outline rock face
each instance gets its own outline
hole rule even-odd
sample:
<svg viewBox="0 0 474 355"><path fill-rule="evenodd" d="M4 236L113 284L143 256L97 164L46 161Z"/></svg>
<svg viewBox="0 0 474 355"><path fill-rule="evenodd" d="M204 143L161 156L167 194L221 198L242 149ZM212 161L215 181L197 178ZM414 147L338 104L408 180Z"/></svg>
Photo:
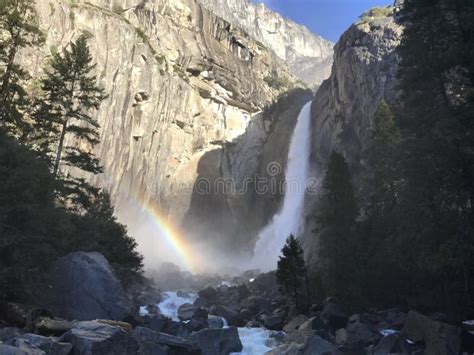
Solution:
<svg viewBox="0 0 474 355"><path fill-rule="evenodd" d="M115 320L122 320L131 313L131 304L124 291L119 280L107 260L101 254L94 252L90 253L76 252L67 255L54 264L49 276L50 287L48 301L48 307L59 316L70 319L83 320L90 320L99 318Z"/></svg>
<svg viewBox="0 0 474 355"><path fill-rule="evenodd" d="M95 150L106 172L93 179L94 183L109 190L115 203L120 221L128 225L131 234L137 238L147 261L157 259L150 251L156 249L150 236L151 223L143 213L143 208L151 209L178 226L192 207L197 178L201 177L214 179L231 178L239 183L256 172L259 155L271 130L271 125L261 112L295 84L296 79L285 64L275 53L254 39L242 29L216 15L193 0L116 1L100 0L85 1L80 0L72 2L55 2L37 1L41 27L48 36L43 50L24 52L23 60L33 77L39 77L50 50L56 51L81 33L90 34L89 44L97 67L97 74L101 85L109 96L103 103L97 115L101 128L101 144ZM209 234L213 238L222 238L222 226L230 230L248 215L249 195L232 198L225 195L204 198L206 204L221 212L217 218L193 219L203 230L191 233L196 241ZM305 33L298 42L310 41L303 52L304 56L330 55L330 45L315 46L316 53L305 53L311 46L312 37L298 26L298 31ZM251 240L254 235L241 227L236 230L237 240L244 234ZM277 77L283 82L277 85L270 80ZM222 220L221 225L213 225L216 219ZM195 225L187 226L186 231L194 230ZM294 39L291 34L286 40Z"/></svg>
<svg viewBox="0 0 474 355"><path fill-rule="evenodd" d="M327 79L331 71L333 48L333 43L313 34L305 27L297 24L272 11L263 3L255 4L247 0L197 0L203 5L236 26L242 28L254 38L276 53L278 57L287 62L293 73L302 81L312 87L320 85L323 80Z"/></svg>
<svg viewBox="0 0 474 355"><path fill-rule="evenodd" d="M344 155L351 169L356 183L364 162L363 150L367 143L375 112L383 99L389 104L396 99L399 94L397 87L398 82L397 75L400 58L397 53L404 27L398 20L392 16L371 18L367 22L360 21L349 28L343 35L335 47L333 69L330 78L323 83L315 96L312 106L313 133L312 146L312 152L313 176L322 179L327 161L331 153L335 149ZM317 263L317 240L309 232L315 227L308 223L303 241L311 265ZM313 195L313 201L309 201L308 205L315 204Z"/></svg>
<svg viewBox="0 0 474 355"><path fill-rule="evenodd" d="M95 322L90 321L86 322L78 322L70 331L66 333L60 338L62 342L73 344L72 355L94 355L105 354L116 355L123 354L123 355L136 353L138 346L137 341L129 334L121 328Z"/></svg>

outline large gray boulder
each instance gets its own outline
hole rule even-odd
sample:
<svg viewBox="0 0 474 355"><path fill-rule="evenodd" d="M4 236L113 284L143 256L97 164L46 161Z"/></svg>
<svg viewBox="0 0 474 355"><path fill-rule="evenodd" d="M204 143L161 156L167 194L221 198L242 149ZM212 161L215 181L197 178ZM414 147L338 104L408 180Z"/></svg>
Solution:
<svg viewBox="0 0 474 355"><path fill-rule="evenodd" d="M67 255L54 264L49 275L51 287L48 298L49 308L59 316L69 319L86 320L92 320L98 318L116 320L124 320L131 312L132 306L123 289L119 279L104 256L96 252L75 252Z"/></svg>
<svg viewBox="0 0 474 355"><path fill-rule="evenodd" d="M298 350L297 355L337 355L342 354L333 344L322 338L316 335L315 336L309 337L304 345Z"/></svg>
<svg viewBox="0 0 474 355"><path fill-rule="evenodd" d="M136 327L133 332L133 337L139 344L139 354L187 354L191 355L194 354L198 355L200 352L196 345L190 341L183 338L163 333L155 332L149 329L142 327Z"/></svg>
<svg viewBox="0 0 474 355"><path fill-rule="evenodd" d="M238 332L236 327L228 327L230 328L218 329L207 329L196 332L191 335L191 340L196 343L201 350L202 354L211 355L227 355L234 352L242 352L243 346L239 337Z"/></svg>
<svg viewBox="0 0 474 355"><path fill-rule="evenodd" d="M28 348L35 351L40 350L49 355L68 355L72 348L72 344L68 343L59 342L58 338L52 337L47 337L35 334L22 334L8 341L7 344L22 349Z"/></svg>
<svg viewBox="0 0 474 355"><path fill-rule="evenodd" d="M60 338L60 342L71 343L73 347L71 355L121 355L136 354L138 347L138 343L131 335L122 328L92 321L77 322L72 329L66 333Z"/></svg>
<svg viewBox="0 0 474 355"><path fill-rule="evenodd" d="M461 328L459 327L433 320L415 311L410 311L407 316L407 318L402 332L411 340L415 342L424 342L426 345L426 354L435 355L455 355L459 354L461 345Z"/></svg>
<svg viewBox="0 0 474 355"><path fill-rule="evenodd" d="M43 351L39 349L32 347L20 346L22 347L15 347L10 345L0 344L0 354L3 355L45 355L47 354Z"/></svg>

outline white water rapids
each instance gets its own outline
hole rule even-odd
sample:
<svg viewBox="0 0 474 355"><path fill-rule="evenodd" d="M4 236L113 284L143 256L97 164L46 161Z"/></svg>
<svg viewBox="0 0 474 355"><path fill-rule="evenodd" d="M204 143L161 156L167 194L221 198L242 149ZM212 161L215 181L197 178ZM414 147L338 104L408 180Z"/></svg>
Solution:
<svg viewBox="0 0 474 355"><path fill-rule="evenodd" d="M290 234L298 237L303 230L304 226L304 213L303 213L305 194L309 176L309 166L311 135L311 101L301 109L291 140L289 149L287 167L285 175L285 194L283 204L280 211L276 213L270 222L259 234L259 238L255 247L252 265L256 268L260 268L263 272L276 269L278 259L282 247Z"/></svg>
<svg viewBox="0 0 474 355"><path fill-rule="evenodd" d="M238 332L243 346L242 352L238 353L232 353L232 355L262 355L271 350L276 345L274 340L271 337L272 331L261 328L238 328ZM180 306L187 303L193 303L197 298L197 293L190 293L186 295L178 296L177 292L162 292L163 301L156 305L159 307L162 314L177 321L179 320L177 312ZM140 307L140 314L144 315L148 313L146 306ZM224 320L225 327L227 322Z"/></svg>

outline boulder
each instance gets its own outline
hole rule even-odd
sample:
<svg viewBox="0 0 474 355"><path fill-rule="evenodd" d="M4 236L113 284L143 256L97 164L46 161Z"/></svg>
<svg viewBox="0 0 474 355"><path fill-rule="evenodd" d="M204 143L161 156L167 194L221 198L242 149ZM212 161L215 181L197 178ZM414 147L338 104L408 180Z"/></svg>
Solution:
<svg viewBox="0 0 474 355"><path fill-rule="evenodd" d="M169 349L172 354L187 354L191 355L196 354L196 355L200 354L199 349L191 342L183 338L153 331L149 329L141 327L137 327L133 332L133 338L139 343L139 354L145 353L151 349L155 348L160 351L164 351L164 349Z"/></svg>
<svg viewBox="0 0 474 355"><path fill-rule="evenodd" d="M283 330L287 332L298 329L303 324L308 320L308 317L302 314L299 315L291 319L283 328Z"/></svg>
<svg viewBox="0 0 474 355"><path fill-rule="evenodd" d="M38 349L44 352L49 355L68 355L72 348L72 344L68 343L59 342L58 338L41 336L42 335L30 334L23 334L7 341L7 345L11 345L20 348L25 348Z"/></svg>
<svg viewBox="0 0 474 355"><path fill-rule="evenodd" d="M382 336L379 332L373 329L371 325L364 321L360 315L352 315L349 319L346 329L347 333L347 340L344 345L354 348L364 348L369 345L378 343Z"/></svg>
<svg viewBox="0 0 474 355"><path fill-rule="evenodd" d="M337 304L331 302L327 302L324 306L321 314L321 318L329 329L333 332L341 328L345 328L348 322L348 318L340 309Z"/></svg>
<svg viewBox="0 0 474 355"><path fill-rule="evenodd" d="M426 353L432 355L455 355L459 354L461 345L461 328L456 326L451 325L433 320L415 311L409 311L405 324L403 328L403 333L411 340L415 342L424 342L426 345Z"/></svg>
<svg viewBox="0 0 474 355"><path fill-rule="evenodd" d="M247 298L252 294L246 285L240 285L237 288L239 302L240 301L244 299Z"/></svg>
<svg viewBox="0 0 474 355"><path fill-rule="evenodd" d="M300 325L298 329L302 331L317 330L324 329L325 327L325 325L323 321L318 317L311 317L313 318L309 318L307 321Z"/></svg>
<svg viewBox="0 0 474 355"><path fill-rule="evenodd" d="M82 321L74 325L74 327L60 338L61 342L71 343L73 346L72 355L117 355L134 354L138 348L138 343L130 334L120 327L117 327L92 321Z"/></svg>
<svg viewBox="0 0 474 355"><path fill-rule="evenodd" d="M316 335L308 338L304 345L297 351L296 355L337 355L342 354L333 344L326 340Z"/></svg>
<svg viewBox="0 0 474 355"><path fill-rule="evenodd" d="M67 319L90 320L100 318L116 320L124 320L131 312L132 306L124 291L118 278L110 265L102 254L94 252L75 252L67 255L54 264L49 274L51 288L48 299L50 307L56 314Z"/></svg>
<svg viewBox="0 0 474 355"><path fill-rule="evenodd" d="M210 313L216 316L222 317L226 320L229 325L234 326L241 326L242 321L239 316L239 312L229 307L223 306L214 306L210 308Z"/></svg>
<svg viewBox="0 0 474 355"><path fill-rule="evenodd" d="M35 321L34 325L37 332L43 335L55 335L59 336L68 331L74 326L75 322L57 318L52 319L48 317L40 317Z"/></svg>
<svg viewBox="0 0 474 355"><path fill-rule="evenodd" d="M265 328L269 329L270 330L278 331L283 329L285 318L284 314L274 314L276 315L272 315L265 318L264 323Z"/></svg>
<svg viewBox="0 0 474 355"><path fill-rule="evenodd" d="M260 314L262 311L269 312L269 314L272 310L272 306L271 302L267 299L263 297L257 296L251 296L241 302L242 307L248 309L255 314Z"/></svg>
<svg viewBox="0 0 474 355"><path fill-rule="evenodd" d="M141 317L143 321L147 328L151 329L151 330L159 332L162 331L165 322L162 316L152 315L146 315Z"/></svg>
<svg viewBox="0 0 474 355"><path fill-rule="evenodd" d="M0 344L0 354L5 355L45 355L47 354L43 351L39 349L26 347L23 346L20 348L8 345L2 344Z"/></svg>
<svg viewBox="0 0 474 355"><path fill-rule="evenodd" d="M208 304L216 304L218 298L218 294L216 289L212 287L208 287L198 291L198 297L206 301L207 301Z"/></svg>
<svg viewBox="0 0 474 355"><path fill-rule="evenodd" d="M22 331L18 328L14 327L7 327L3 328L0 328L0 342L4 342L7 340L15 337L21 335Z"/></svg>
<svg viewBox="0 0 474 355"><path fill-rule="evenodd" d="M399 333L395 333L384 337L380 341L376 346L371 348L368 352L369 355L375 355L398 354L411 354L415 353L415 346L411 346L406 340L405 336Z"/></svg>
<svg viewBox="0 0 474 355"><path fill-rule="evenodd" d="M230 328L218 329L207 329L191 334L191 340L196 343L201 350L202 354L211 355L223 355L235 352L242 352L243 347L236 327L228 327Z"/></svg>
<svg viewBox="0 0 474 355"><path fill-rule="evenodd" d="M210 328L216 329L223 328L225 324L223 318L219 316L210 315L208 318L209 329Z"/></svg>
<svg viewBox="0 0 474 355"><path fill-rule="evenodd" d="M185 321L187 321L193 319L207 319L208 315L208 312L203 308L197 307L191 304L187 303L180 306L177 313L180 320Z"/></svg>

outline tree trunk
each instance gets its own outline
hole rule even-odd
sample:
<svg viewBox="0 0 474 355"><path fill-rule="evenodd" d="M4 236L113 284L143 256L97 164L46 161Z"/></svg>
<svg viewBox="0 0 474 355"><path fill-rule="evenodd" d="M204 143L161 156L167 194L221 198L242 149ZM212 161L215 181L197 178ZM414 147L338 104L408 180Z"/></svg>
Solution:
<svg viewBox="0 0 474 355"><path fill-rule="evenodd" d="M65 134L66 136L67 124L67 119L63 124L62 130L61 134L57 151L56 159L55 161L53 173L54 176L57 177L59 171L59 167L63 148L64 144Z"/></svg>
<svg viewBox="0 0 474 355"><path fill-rule="evenodd" d="M294 284L293 288L294 298L296 307L299 311L299 304L298 299L297 286L295 285Z"/></svg>

